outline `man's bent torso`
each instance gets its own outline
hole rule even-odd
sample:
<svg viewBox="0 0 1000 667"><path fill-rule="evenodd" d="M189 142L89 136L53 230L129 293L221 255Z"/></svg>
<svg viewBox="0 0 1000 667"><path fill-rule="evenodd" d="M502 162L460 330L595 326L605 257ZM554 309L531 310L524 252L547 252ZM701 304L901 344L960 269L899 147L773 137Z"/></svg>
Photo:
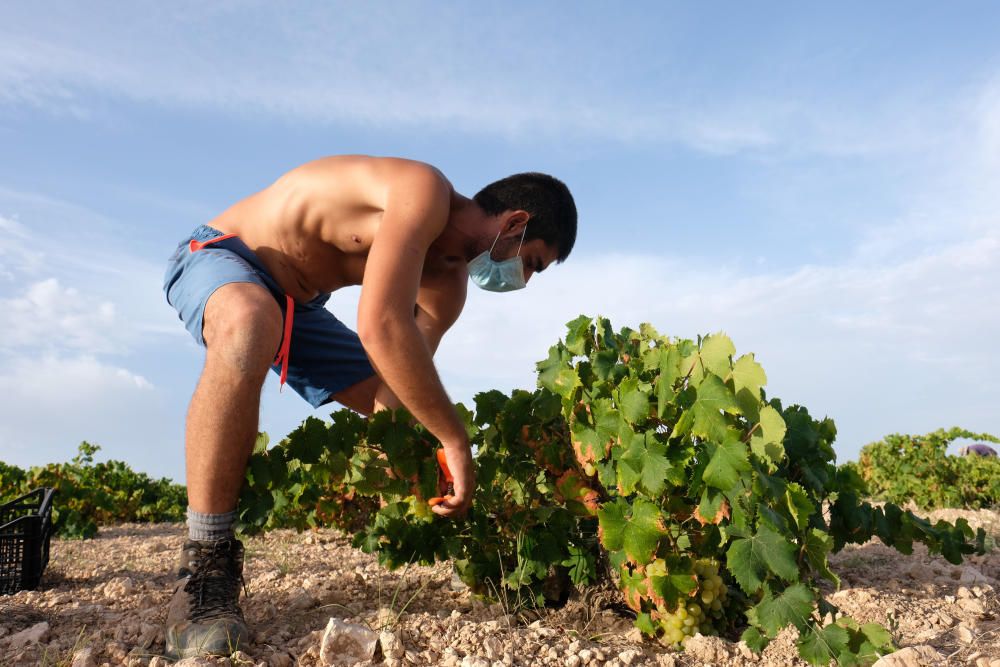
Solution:
<svg viewBox="0 0 1000 667"><path fill-rule="evenodd" d="M256 254L283 290L301 304L345 286L362 284L367 257L382 220L384 205L396 171L407 169L432 168L405 160L359 156L340 156L325 158L308 163L287 173L267 188L235 204L208 224L226 234L235 233ZM428 250L420 287L443 281L454 287L458 282L465 283L465 263L451 258L447 252L449 230L447 226L441 236ZM436 171L451 193L451 209L462 206L464 199L455 194L443 176Z"/></svg>

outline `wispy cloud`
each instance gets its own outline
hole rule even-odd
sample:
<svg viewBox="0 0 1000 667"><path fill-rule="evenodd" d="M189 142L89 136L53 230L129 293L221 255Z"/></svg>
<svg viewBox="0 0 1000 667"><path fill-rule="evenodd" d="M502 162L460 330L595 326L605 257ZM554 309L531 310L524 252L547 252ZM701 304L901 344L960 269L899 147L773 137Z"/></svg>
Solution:
<svg viewBox="0 0 1000 667"><path fill-rule="evenodd" d="M670 85L688 65L683 58L669 58L655 48L637 49L626 36L602 33L596 25L582 25L560 12L526 16L463 5L446 6L326 4L282 7L248 4L138 3L102 7L56 6L43 13L9 8L0 11L0 69L0 103L41 107L56 113L82 115L101 112L94 95L179 108L193 108L240 115L258 114L314 122L481 132L524 138L542 134L621 141L636 144L679 144L711 153L746 151L797 151L852 156L923 146L937 134L926 129L943 106L935 91L892 93L862 109L832 109L825 99L810 102L794 88L708 95L696 84ZM635 71L665 71L638 86ZM638 23L635 30L653 30Z"/></svg>
<svg viewBox="0 0 1000 667"><path fill-rule="evenodd" d="M0 310L9 318L4 337L0 341L0 351L12 351L25 348L40 349L75 349L93 353L113 353L120 348L124 324L116 314L115 303L82 296L76 288L62 286L56 278L50 278L27 286L24 296L0 299Z"/></svg>
<svg viewBox="0 0 1000 667"><path fill-rule="evenodd" d="M144 447L156 447L163 451L167 421L162 400L149 380L122 367L108 364L86 354L71 355L25 355L6 359L0 372L0 392L4 397L0 407L0 460L23 466L69 460L81 440L103 444L105 456L144 462L140 469L155 470L155 452L145 451Z"/></svg>

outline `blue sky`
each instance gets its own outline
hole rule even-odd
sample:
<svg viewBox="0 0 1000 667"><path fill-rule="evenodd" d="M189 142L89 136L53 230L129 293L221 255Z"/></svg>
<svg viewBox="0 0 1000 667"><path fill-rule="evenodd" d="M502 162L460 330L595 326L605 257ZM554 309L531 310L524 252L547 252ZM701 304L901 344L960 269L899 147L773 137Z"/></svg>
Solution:
<svg viewBox="0 0 1000 667"><path fill-rule="evenodd" d="M1000 241L1000 11L994 3L844 3L821 7L801 4L549 3L384 3L134 2L0 5L0 324L0 459L23 466L69 459L84 438L149 473L183 479L183 419L203 358L159 291L165 259L187 232L303 161L338 152L396 155L432 162L468 196L491 180L523 170L549 171L569 183L580 210L579 240L571 258L515 294L473 293L461 320L445 338L436 361L453 399L467 401L479 390L533 386L533 364L578 313L607 314L618 327L648 322L683 338L724 329L742 353L754 351L769 375L769 393L836 419L840 458L853 458L862 445L891 432L919 433L953 425L999 433ZM308 405L270 379L264 390L261 427L278 438L311 413ZM330 308L349 324L355 320L357 289L333 297Z"/></svg>

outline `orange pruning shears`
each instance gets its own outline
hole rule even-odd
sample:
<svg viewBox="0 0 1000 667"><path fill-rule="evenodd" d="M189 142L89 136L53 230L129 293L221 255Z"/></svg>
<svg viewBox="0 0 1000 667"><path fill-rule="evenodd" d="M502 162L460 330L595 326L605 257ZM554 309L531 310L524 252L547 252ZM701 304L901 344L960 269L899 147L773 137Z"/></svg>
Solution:
<svg viewBox="0 0 1000 667"><path fill-rule="evenodd" d="M428 504L432 507L440 504L453 497L454 489L454 479L447 463L445 453L443 449L438 449L436 453L438 463L443 473L444 479L447 484L447 492L445 496L441 497L433 497L428 500Z"/></svg>

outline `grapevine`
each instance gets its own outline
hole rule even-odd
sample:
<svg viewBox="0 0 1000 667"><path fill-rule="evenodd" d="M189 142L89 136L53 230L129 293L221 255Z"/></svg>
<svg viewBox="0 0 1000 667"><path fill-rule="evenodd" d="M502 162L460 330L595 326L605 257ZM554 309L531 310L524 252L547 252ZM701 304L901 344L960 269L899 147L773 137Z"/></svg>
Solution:
<svg viewBox="0 0 1000 667"><path fill-rule="evenodd" d="M789 624L798 629L800 655L812 664L864 664L893 649L888 633L878 625L860 625L845 617L823 623L840 612L822 596L821 580L840 585L827 563L830 552L875 537L907 554L916 541L954 562L984 546L982 530L975 534L964 521L932 523L892 505L877 507L863 500L866 485L853 468L837 468L832 444L837 432L831 419L815 420L805 408L765 397L766 373L751 353L738 357L732 341L722 333L691 340L663 337L650 325L614 331L606 318L579 317L538 366L538 390L478 394L473 411L459 406L476 453L477 491L466 521L443 521L430 511L429 500L439 496L444 482L434 453L439 444L403 411L378 413L367 421L346 410L333 414L330 424L313 418L276 446L255 451L241 501L241 517L246 533L287 524L302 528L329 522L354 532L354 545L376 554L387 567L449 559L475 593L495 596L504 589L533 604L560 604L572 584L582 588L610 576L644 634L675 647L696 633L739 636L757 652Z"/></svg>

